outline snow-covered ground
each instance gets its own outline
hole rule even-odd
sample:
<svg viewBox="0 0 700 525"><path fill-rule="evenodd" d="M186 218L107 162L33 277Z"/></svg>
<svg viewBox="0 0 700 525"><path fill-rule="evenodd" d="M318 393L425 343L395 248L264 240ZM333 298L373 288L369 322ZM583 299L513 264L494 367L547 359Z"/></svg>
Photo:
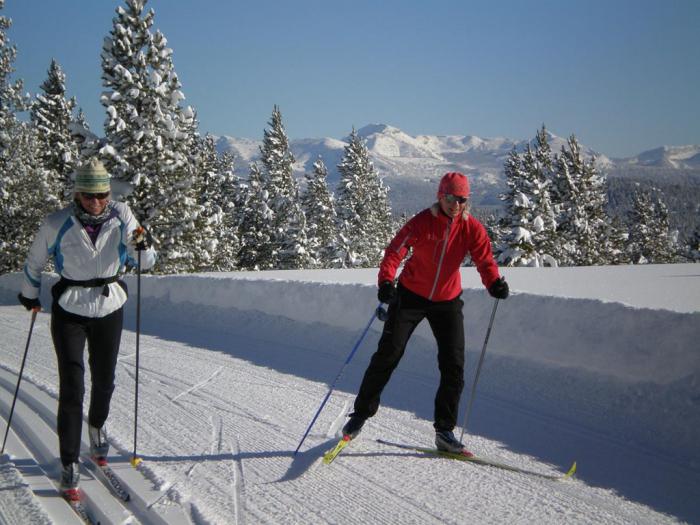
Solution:
<svg viewBox="0 0 700 525"><path fill-rule="evenodd" d="M700 523L700 266L694 265L503 270L514 294L499 305L469 424L467 443L476 454L538 472L554 474L578 460L577 479L560 482L407 452L376 443L376 439L431 446L432 406L437 377L434 343L427 327L420 326L383 396L381 410L359 437L330 467L319 462L322 453L333 446L379 336L380 324L376 320L296 458L291 454L376 306L374 270L276 272L143 277L138 450L144 461L137 471L122 460L132 452L135 357L135 278L127 278L131 292L108 431L114 451L113 462L141 495L141 500L115 509L101 523L155 522L153 511L181 517L194 523L558 523ZM47 313L40 313L36 323L25 372L8 454L0 462L0 523L63 523L51 486L40 489L44 471L55 476L57 447L51 421L56 402L57 380ZM30 315L15 303L19 274L0 276L0 415L6 418L27 335ZM469 350L464 409L493 304L472 268L464 268L465 325ZM51 276L45 276L42 303L47 306Z"/></svg>

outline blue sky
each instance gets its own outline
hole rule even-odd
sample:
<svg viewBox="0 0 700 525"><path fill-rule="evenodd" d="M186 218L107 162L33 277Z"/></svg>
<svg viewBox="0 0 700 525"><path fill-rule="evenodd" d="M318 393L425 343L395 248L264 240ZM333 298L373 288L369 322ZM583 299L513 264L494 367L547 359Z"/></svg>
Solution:
<svg viewBox="0 0 700 525"><path fill-rule="evenodd" d="M146 4L156 12L154 28L162 30L174 51L174 60L187 100L197 111L202 132L260 139L275 103L280 106L289 138L345 137L351 128L379 122L395 126L410 134L501 136L516 139L531 138L542 123L560 137L575 133L581 142L609 156L630 156L660 145L700 144L700 0L557 0L470 1L358 0L353 2L326 0L268 0L264 2L225 0L151 0ZM36 94L53 57L66 72L68 94L76 96L95 132L101 132L105 113L98 100L102 90L100 56L102 40L110 31L115 9L123 0L6 0L1 14L14 20L8 36L18 49L15 77L25 79L25 90Z"/></svg>

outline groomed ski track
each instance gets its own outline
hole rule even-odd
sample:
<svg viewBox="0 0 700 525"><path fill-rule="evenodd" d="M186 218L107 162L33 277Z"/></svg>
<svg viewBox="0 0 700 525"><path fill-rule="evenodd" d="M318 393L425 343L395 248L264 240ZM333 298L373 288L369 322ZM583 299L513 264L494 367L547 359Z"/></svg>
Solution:
<svg viewBox="0 0 700 525"><path fill-rule="evenodd" d="M30 464L38 478L34 492L38 493L52 520L57 523L72 522L76 517L66 518L63 505L52 501L47 505L47 499L60 498L57 488L60 464L57 458L57 437L55 431L55 412L56 400L30 382L22 384L12 421L13 440L5 451L12 456L22 458L22 462L14 462L25 469ZM112 454L109 458L111 467L130 496L130 502L123 502L114 496L105 481L81 460L81 489L84 494L84 502L90 516L94 522L102 524L121 523L185 524L190 522L183 510L167 504L171 502L140 474L132 468L127 457ZM6 420L9 410L16 377L4 369L0 369L0 388L4 389L0 398L0 410ZM84 425L82 440L82 449L87 450L87 433Z"/></svg>
<svg viewBox="0 0 700 525"><path fill-rule="evenodd" d="M698 485L693 473L643 446L629 446L621 436L609 435L597 428L509 402L484 392L473 415L475 420L496 418L513 430L530 434L514 445L476 434L468 437L468 445L480 454L531 470L554 475L578 459L581 479L554 482L480 466L414 454L376 443L376 437L431 446L432 430L430 415L435 386L434 355L407 357L407 365L398 369L380 412L330 466L321 464L322 453L333 447L379 333L372 332L344 376L297 457L291 455L325 392L338 369L360 331L296 321L255 311L229 311L222 320L210 320L221 309L146 300L146 308L167 307L171 315L147 313L141 341L140 391L138 452L144 463L136 470L127 463L133 446L134 334L130 328L124 331L108 431L114 457L109 458L135 501L123 505L100 483L82 485L93 500L101 502L102 523L159 523L164 511L185 523L430 523L678 523L678 518L622 496L612 487L586 480L587 459L575 455L585 445L609 457L635 455L641 466L627 475L635 477L664 465L666 479L688 479L690 494ZM26 523L65 523L55 499L27 479L39 467L54 481L58 466L54 423L58 383L46 312L39 314L35 328L8 449L12 461L0 464L0 508L13 509L14 502L35 509ZM18 306L0 306L0 338L3 358L0 364L0 415L7 418L28 326L28 314ZM545 461L522 452L530 441L550 435L552 452ZM84 469L84 481L92 476Z"/></svg>

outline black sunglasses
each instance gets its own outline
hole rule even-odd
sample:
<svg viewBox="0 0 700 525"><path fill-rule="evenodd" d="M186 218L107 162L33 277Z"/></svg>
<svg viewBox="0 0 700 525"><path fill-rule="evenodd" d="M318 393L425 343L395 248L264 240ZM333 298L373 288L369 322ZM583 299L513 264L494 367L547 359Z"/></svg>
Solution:
<svg viewBox="0 0 700 525"><path fill-rule="evenodd" d="M109 192L97 193L89 193L81 192L81 196L88 200L96 199L101 200L105 199L109 196Z"/></svg>
<svg viewBox="0 0 700 525"><path fill-rule="evenodd" d="M457 202L461 204L463 204L467 202L468 198L466 197L458 196L450 194L445 194L444 197L448 203L452 204L453 203Z"/></svg>

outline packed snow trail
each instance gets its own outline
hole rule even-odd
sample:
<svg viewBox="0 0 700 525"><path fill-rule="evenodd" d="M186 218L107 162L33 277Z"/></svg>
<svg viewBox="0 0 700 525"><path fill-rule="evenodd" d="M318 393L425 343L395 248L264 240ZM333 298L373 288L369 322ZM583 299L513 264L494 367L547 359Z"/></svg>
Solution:
<svg viewBox="0 0 700 525"><path fill-rule="evenodd" d="M692 427L694 383L680 381L664 389L637 383L628 391L618 380L579 370L498 354L498 336L494 353L487 356L472 417L468 446L477 453L528 470L553 474L567 469L574 458L579 461L579 479L555 482L395 449L375 443L376 439L432 446L432 401L437 380L433 343L418 334L386 390L379 414L367 423L361 436L330 465L322 465L321 456L337 442L337 434L379 335L372 331L346 372L297 457L291 454L362 326L354 329L301 321L258 311L196 305L199 295L192 293L188 302L146 297L141 345L139 452L144 461L136 473L145 476L163 501L150 503L183 506L193 523L345 523L350 515L356 523L458 523L473 522L590 523L674 523L677 518L698 523L699 468L652 444L691 440L698 427L661 437L648 433L635 416L643 407L675 410L675 391L689 406ZM107 430L115 452L128 457L133 446L134 332L125 329L117 371L116 388ZM55 400L58 386L48 326L49 314L40 313L33 337L24 380ZM9 375L18 373L29 316L20 306L0 306L1 367ZM0 515L37 498L17 488L0 491ZM175 296L191 286L187 278L158 281L160 294ZM321 296L313 290L299 300L323 302L338 291L321 289ZM253 294L267 294L271 283L262 283L257 293L254 282L245 284ZM497 324L495 335L510 335L515 328ZM216 294L205 287L192 286L208 298ZM11 391L0 387L0 398L11 400ZM279 284L281 294L297 285ZM628 404L624 411L616 407L620 400ZM469 334L475 347L480 334Z"/></svg>
<svg viewBox="0 0 700 525"><path fill-rule="evenodd" d="M143 335L141 417L139 429L142 469L159 489L167 488L173 500L190 503L192 521L206 523L261 523L340 522L350 514L357 523L462 523L469 520L541 522L658 523L670 520L642 506L626 502L609 491L588 488L580 480L563 487L491 469L474 468L446 460L424 458L376 446L372 440L385 436L420 443L431 439L431 424L408 413L387 408L369 424L363 435L330 468L318 469L320 455L332 443L320 430L330 426L349 394L334 396L305 449L293 460L291 452L305 422L324 390L324 385L301 382L293 377L253 365L223 353ZM121 361L109 429L110 440L124 453L130 448L133 358L127 356ZM553 473L554 469L509 452L496 443L476 438L469 440L472 448L532 469ZM36 350L26 379L51 391L55 377L37 375L36 370L49 371L53 359L49 346ZM431 387L415 379L411 388L429 397ZM45 314L37 339L48 341ZM190 388L220 369L215 378L194 391ZM245 338L240 343L253 347L261 342ZM18 322L23 315L15 310L12 314ZM6 316L3 310L3 331L7 332ZM293 348L278 347L281 352L294 352ZM125 342L134 337L128 333ZM189 390L187 396L176 397Z"/></svg>

